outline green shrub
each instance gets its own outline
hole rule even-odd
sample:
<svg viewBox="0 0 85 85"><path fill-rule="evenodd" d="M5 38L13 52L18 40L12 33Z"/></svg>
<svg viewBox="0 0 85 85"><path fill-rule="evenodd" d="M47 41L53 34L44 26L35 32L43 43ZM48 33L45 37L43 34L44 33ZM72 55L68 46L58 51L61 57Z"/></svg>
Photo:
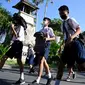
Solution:
<svg viewBox="0 0 85 85"><path fill-rule="evenodd" d="M58 51L61 45L61 42L57 44L56 43L54 40L51 44L49 56L48 61L49 64L57 64L55 63L59 62L59 56Z"/></svg>
<svg viewBox="0 0 85 85"><path fill-rule="evenodd" d="M4 46L2 43L0 46L0 60L4 54L8 51L9 47L10 46Z"/></svg>

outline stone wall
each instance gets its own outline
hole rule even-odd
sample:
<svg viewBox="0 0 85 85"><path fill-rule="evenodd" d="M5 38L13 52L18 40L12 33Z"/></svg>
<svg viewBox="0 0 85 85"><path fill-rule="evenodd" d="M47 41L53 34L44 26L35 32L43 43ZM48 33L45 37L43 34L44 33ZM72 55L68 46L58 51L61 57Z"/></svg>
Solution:
<svg viewBox="0 0 85 85"><path fill-rule="evenodd" d="M34 17L30 14L28 14L22 11L20 11L20 15L24 18L27 23L27 30L26 28L27 35L25 35L25 39L23 49L23 55L22 53L23 58L22 59L24 63L25 61L25 59L27 54L28 44L30 44L34 46L35 42L35 40L34 36L33 36L35 32L35 28Z"/></svg>

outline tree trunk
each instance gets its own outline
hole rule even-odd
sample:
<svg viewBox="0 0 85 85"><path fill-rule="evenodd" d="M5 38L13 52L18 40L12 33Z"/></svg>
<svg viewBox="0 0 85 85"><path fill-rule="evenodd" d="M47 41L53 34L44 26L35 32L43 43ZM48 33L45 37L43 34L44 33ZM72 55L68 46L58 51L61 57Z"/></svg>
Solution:
<svg viewBox="0 0 85 85"><path fill-rule="evenodd" d="M49 0L47 0L45 6L44 17L46 17L46 16L48 5Z"/></svg>

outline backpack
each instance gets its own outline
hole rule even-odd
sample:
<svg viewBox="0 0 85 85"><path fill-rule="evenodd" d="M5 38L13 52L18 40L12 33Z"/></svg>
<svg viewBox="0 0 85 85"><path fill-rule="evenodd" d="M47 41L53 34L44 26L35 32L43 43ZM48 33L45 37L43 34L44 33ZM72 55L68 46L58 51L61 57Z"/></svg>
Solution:
<svg viewBox="0 0 85 85"><path fill-rule="evenodd" d="M39 56L43 56L45 52L46 42L45 38L45 34L42 32L36 32L34 35L34 36L36 39L35 40L35 44L34 49L35 53L37 53L41 55Z"/></svg>

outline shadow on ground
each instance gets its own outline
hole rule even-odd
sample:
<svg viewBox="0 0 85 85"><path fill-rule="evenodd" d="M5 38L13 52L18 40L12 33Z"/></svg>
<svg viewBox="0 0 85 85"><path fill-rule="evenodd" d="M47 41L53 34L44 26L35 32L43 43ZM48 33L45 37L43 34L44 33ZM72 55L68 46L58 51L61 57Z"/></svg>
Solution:
<svg viewBox="0 0 85 85"><path fill-rule="evenodd" d="M8 72L10 71L10 73L20 74L20 73L19 69L3 69L0 71L5 72L5 71ZM35 73L29 73L28 70L26 70L24 71L25 75L37 77L35 76L38 76L38 72L36 70ZM42 77L43 79L47 79L47 76L43 75Z"/></svg>
<svg viewBox="0 0 85 85"><path fill-rule="evenodd" d="M4 79L0 79L0 85L15 85L13 83L16 81ZM33 84L29 82L27 82L23 85L35 85L37 84ZM46 85L41 83L40 83L39 85Z"/></svg>
<svg viewBox="0 0 85 85"><path fill-rule="evenodd" d="M1 79L0 80L0 85L12 85L12 84L14 81L13 80Z"/></svg>
<svg viewBox="0 0 85 85"><path fill-rule="evenodd" d="M78 81L66 81L66 79L62 79L61 81L64 81L69 83L69 84L70 85L70 83L76 84L81 84L79 85L84 84L85 85L85 82L80 81L82 82Z"/></svg>

